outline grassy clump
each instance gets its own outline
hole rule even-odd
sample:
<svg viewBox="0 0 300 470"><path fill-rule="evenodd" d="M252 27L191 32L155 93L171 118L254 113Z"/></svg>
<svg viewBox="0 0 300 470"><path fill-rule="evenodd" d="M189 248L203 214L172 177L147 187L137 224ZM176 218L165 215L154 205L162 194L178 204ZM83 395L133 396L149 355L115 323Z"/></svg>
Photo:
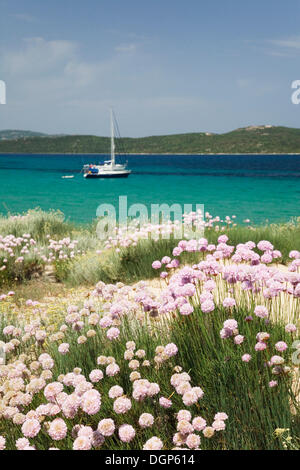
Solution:
<svg viewBox="0 0 300 470"><path fill-rule="evenodd" d="M37 209L20 216L0 217L0 234L4 236L12 234L16 237L21 237L27 233L38 242L38 248L46 253L50 237L56 240L66 237L77 240L77 248L80 252L73 259L63 260L56 260L54 264L57 280L72 286L77 286L82 284L90 285L102 280L106 282L115 282L120 281L129 283L144 279L151 279L156 275L151 266L151 262L164 256L172 256L172 252L178 241L173 238L156 240L150 239L139 240L136 245L123 248L117 253L115 249L103 250L103 242L97 238L96 227L96 221L86 226L77 226L65 220L64 215L60 211L45 212ZM251 240L257 243L261 240L269 240L282 254L282 258L279 262L288 263L290 250L300 250L300 222L298 218L288 223L282 224L269 224L261 226L226 226L222 232L217 231L213 228L206 228L204 235L210 243L217 243L218 236L222 233L228 234L230 245L237 245ZM0 283L4 284L29 280L34 273L41 273L45 262L31 250L29 254L24 257L24 263L16 266L14 258L8 261L8 269L0 272ZM192 264L198 262L201 256L197 253L182 257L184 262ZM0 264L7 254L0 251ZM99 247L103 252L98 253Z"/></svg>

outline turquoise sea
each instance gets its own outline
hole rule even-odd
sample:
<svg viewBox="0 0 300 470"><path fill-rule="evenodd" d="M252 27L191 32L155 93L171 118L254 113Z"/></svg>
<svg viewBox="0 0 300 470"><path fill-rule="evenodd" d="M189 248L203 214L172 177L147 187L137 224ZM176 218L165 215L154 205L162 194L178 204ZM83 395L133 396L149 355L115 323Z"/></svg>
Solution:
<svg viewBox="0 0 300 470"><path fill-rule="evenodd" d="M246 155L204 156L187 156L133 155L127 157L132 173L128 179L85 180L80 172L84 163L97 163L104 158L90 155L0 155L0 212L4 214L8 212L19 213L38 206L44 209L60 209L72 221L83 223L89 222L96 217L97 206L102 203L110 203L118 207L118 196L127 196L129 205L136 203L146 204L149 210L151 204L165 203L196 204L204 204L205 210L222 217L236 215L239 222L247 218L257 224L263 223L267 220L271 222L287 221L294 217L300 216L300 156L295 155L277 156ZM72 179L62 179L61 176L71 174L76 176Z"/></svg>

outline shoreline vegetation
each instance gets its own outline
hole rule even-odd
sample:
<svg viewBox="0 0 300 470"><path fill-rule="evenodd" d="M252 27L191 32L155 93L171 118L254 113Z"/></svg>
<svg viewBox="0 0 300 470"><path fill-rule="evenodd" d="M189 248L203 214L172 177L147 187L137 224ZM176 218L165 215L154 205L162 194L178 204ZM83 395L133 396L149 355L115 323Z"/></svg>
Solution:
<svg viewBox="0 0 300 470"><path fill-rule="evenodd" d="M203 236L191 240L175 239L173 235L174 222L154 226L146 222L141 226L132 219L126 232L123 227L110 230L105 240L99 240L96 231L97 221L87 225L78 226L66 220L61 212L35 209L23 214L0 216L0 353L2 348L0 371L0 450L91 450L199 450L300 450L299 377L300 217L288 223L255 226L248 219L239 224L234 217L221 218L205 214L205 227L198 213L187 214L184 220L204 229Z"/></svg>
<svg viewBox="0 0 300 470"><path fill-rule="evenodd" d="M300 154L300 129L271 126L252 126L221 134L216 134L204 132L143 137L139 138L118 138L121 153L136 155L226 155L273 155ZM0 154L60 154L69 155L76 154L107 155L110 151L110 137L101 137L89 135L37 135L28 131L0 131Z"/></svg>

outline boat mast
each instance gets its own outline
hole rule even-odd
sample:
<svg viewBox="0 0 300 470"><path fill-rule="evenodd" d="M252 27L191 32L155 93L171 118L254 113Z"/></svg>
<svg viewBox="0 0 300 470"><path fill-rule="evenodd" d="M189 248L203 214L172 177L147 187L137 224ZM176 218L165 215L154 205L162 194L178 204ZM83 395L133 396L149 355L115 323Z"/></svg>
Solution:
<svg viewBox="0 0 300 470"><path fill-rule="evenodd" d="M114 128L113 115L113 111L111 108L110 112L111 122L111 166L114 167L115 165L115 151L114 134Z"/></svg>

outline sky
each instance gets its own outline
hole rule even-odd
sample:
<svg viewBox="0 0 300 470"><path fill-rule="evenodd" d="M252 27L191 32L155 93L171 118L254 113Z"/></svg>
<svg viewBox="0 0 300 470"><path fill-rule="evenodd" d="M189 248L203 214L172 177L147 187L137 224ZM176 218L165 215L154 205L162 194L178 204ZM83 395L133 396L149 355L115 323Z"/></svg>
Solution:
<svg viewBox="0 0 300 470"><path fill-rule="evenodd" d="M109 135L109 108L113 106L122 135L131 137L191 132L226 132L244 126L267 124L300 127L300 105L291 104L292 82L300 79L300 0L252 0L248 2L237 0L52 0L48 2L37 0L0 0L0 80L5 80L7 91L7 105L0 105L0 129L23 129L55 134L63 133Z"/></svg>

